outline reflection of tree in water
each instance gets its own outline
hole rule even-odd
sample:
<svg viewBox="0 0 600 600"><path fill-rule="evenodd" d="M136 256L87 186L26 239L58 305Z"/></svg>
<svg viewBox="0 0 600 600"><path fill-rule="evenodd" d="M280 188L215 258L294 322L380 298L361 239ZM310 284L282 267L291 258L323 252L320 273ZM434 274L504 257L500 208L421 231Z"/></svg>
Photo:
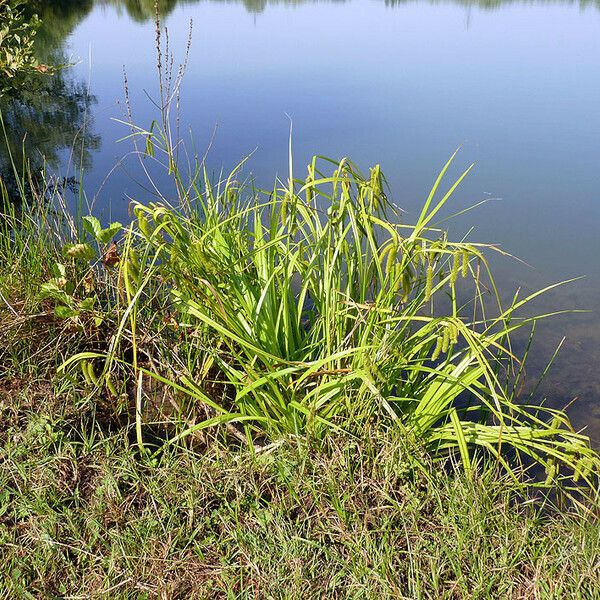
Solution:
<svg viewBox="0 0 600 600"><path fill-rule="evenodd" d="M58 169L67 150L73 149L73 168L77 171L91 164L91 151L99 147L99 138L92 134L89 108L95 99L87 93L84 84L73 79L67 68L52 75L38 75L28 78L19 91L0 98L0 108L6 128L6 139L0 143L0 175L7 186L10 198L18 197L17 183L11 160L10 154L20 172L23 167L23 156L27 159L31 175L36 179L44 168ZM93 6L93 0L84 1L28 2L27 9L31 14L36 13L42 18L42 24L35 41L36 54L41 63L60 64L65 63L63 44L66 37Z"/></svg>
<svg viewBox="0 0 600 600"><path fill-rule="evenodd" d="M323 0L159 0L159 8L161 15L167 15L178 5L189 5L207 1L230 3L242 3L249 12L258 13L264 11L267 6L280 4L292 6L310 3L316 3ZM544 4L548 3L565 4L573 4L583 8L590 6L600 7L600 0L424 0L431 4L446 3L477 7L485 9L492 9L499 8L504 5L519 4ZM132 18L138 21L152 20L155 16L154 0L96 0L101 4L117 6L125 9ZM406 4L419 2L419 0L383 0L386 6L394 7ZM324 0L328 2L342 3L347 0Z"/></svg>
<svg viewBox="0 0 600 600"><path fill-rule="evenodd" d="M154 0L99 0L102 4L111 5L124 8L131 17L138 21L144 21L155 18L155 7ZM228 3L236 3L243 4L248 11L254 13L258 13L263 12L268 5L275 5L280 4L289 6L293 6L310 3L316 3L321 0L208 0L209 1ZM183 5L181 6L196 4L207 0L159 0L159 13L164 16L172 12L177 5ZM324 0L327 2L344 2L347 0Z"/></svg>
<svg viewBox="0 0 600 600"><path fill-rule="evenodd" d="M190 5L208 1L230 3L242 3L248 11L258 13L264 11L267 6L280 4L292 6L310 3L316 3L323 0L159 0L159 10L161 15L167 15L178 5ZM424 0L431 4L446 3L477 7L485 9L499 8L504 5L519 4L545 4L549 3L564 4L573 4L583 8L590 6L600 7L600 0ZM100 4L116 6L125 9L132 18L138 21L143 21L155 18L155 7L154 0L95 0ZM406 4L419 2L419 0L383 0L386 6L394 7ZM347 0L324 0L326 2L342 3Z"/></svg>
<svg viewBox="0 0 600 600"><path fill-rule="evenodd" d="M595 6L600 8L600 0L427 0L431 4L451 4L490 10L501 8L502 6L519 5L564 4L575 5L583 9L589 6ZM386 6L393 7L400 6L411 3L417 3L419 0L384 0Z"/></svg>
<svg viewBox="0 0 600 600"><path fill-rule="evenodd" d="M128 15L133 19L140 22L155 18L156 14L155 5L155 0L100 0L99 4L105 4L115 6L119 9L125 9ZM178 0L159 0L158 3L159 14L164 16L169 14L178 4Z"/></svg>
<svg viewBox="0 0 600 600"><path fill-rule="evenodd" d="M137 21L141 22L156 18L155 0L97 0L102 4L115 6L119 9L124 9L131 18ZM267 5L282 4L291 6L309 3L315 3L320 0L211 0L213 1L229 3L240 3L244 5L249 12L258 13L263 12ZM178 4L182 6L196 4L207 0L159 0L158 6L160 15L165 16L171 13ZM325 0L331 2L342 2L346 0Z"/></svg>
<svg viewBox="0 0 600 600"><path fill-rule="evenodd" d="M140 22L151 20L155 18L155 0L33 0L30 4L48 26L44 26L44 33L62 41L78 22L89 13L94 6L112 6L127 13L133 19ZM159 13L163 16L170 14L178 5L183 6L213 1L218 2L243 4L250 12L262 12L267 6L280 4L292 6L322 1L343 3L347 0L158 0ZM600 7L600 0L424 0L432 4L447 3L472 6L490 9L512 4L536 4L555 3L574 4L581 7L592 6ZM420 0L383 0L385 4L392 7L416 2Z"/></svg>
<svg viewBox="0 0 600 600"><path fill-rule="evenodd" d="M88 95L84 85L71 79L60 73L42 82L36 82L17 96L8 96L0 99L0 109L5 123L7 139L3 143L0 153L0 173L8 186L10 195L16 195L15 180L8 149L20 171L24 156L26 156L32 175L37 178L45 165L52 169L58 169L61 163L61 156L66 149L73 148L73 167L77 170L82 167L88 167L91 162L90 152L99 147L99 138L90 132L89 106L95 99Z"/></svg>
<svg viewBox="0 0 600 600"><path fill-rule="evenodd" d="M55 52L62 56L62 45L67 37L83 19L87 16L94 6L94 0L33 0L27 3L27 11L31 14L37 14L43 23L36 39L36 49L41 58L51 57Z"/></svg>

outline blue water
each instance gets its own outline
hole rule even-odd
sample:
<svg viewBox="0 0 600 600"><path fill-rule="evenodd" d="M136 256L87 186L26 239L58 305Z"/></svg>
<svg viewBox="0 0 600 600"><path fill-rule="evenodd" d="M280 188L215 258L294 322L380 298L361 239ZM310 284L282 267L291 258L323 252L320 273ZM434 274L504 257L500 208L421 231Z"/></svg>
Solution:
<svg viewBox="0 0 600 600"><path fill-rule="evenodd" d="M190 18L193 22L193 39L181 97L181 134L191 152L190 131L198 154L203 154L216 130L207 159L211 172L230 169L243 157L253 152L245 171L266 186L277 175L286 178L288 135L292 123L296 175L312 154L350 157L364 169L380 162L389 181L394 201L406 210L404 219L411 222L443 163L457 147L461 148L454 173L476 161L475 169L458 192L453 209L458 210L487 198L489 202L452 225L457 234L474 226L470 239L497 243L531 266L508 260L494 261L503 287L511 292L519 285L528 290L581 274L587 278L545 298L539 308L588 308L592 313L558 318L541 327L536 357L530 368L533 381L564 334L568 340L543 390L556 406L580 397L571 410L576 426L589 426L591 435L600 440L600 240L600 6L560 3L505 3L489 9L474 4L412 2L391 6L377 0L355 0L348 2L269 3L255 9L240 3L180 3L163 19L177 63L184 58ZM88 126L102 141L83 177L83 189L96 208L126 220L129 199L154 199L133 156L124 157L131 149L131 141L117 142L129 129L112 119L125 117L122 70L126 71L135 121L146 128L159 114L148 97L158 97L153 19L135 21L125 3L89 3L63 45L67 56L77 61L72 78L84 82L97 101L91 105Z"/></svg>

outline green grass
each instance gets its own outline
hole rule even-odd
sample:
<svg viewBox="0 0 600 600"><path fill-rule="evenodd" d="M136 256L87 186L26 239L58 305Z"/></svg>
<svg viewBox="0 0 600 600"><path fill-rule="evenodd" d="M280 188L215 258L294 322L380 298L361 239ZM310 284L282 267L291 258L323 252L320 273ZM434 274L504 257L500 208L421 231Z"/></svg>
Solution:
<svg viewBox="0 0 600 600"><path fill-rule="evenodd" d="M136 221L118 238L119 263L104 265L117 226L103 229L93 218L76 224L61 207L59 189L49 189L28 211L6 210L0 242L0 546L3 563L0 592L10 598L595 598L600 585L600 534L594 490L597 458L585 438L570 431L565 415L554 412L549 423L520 405L515 391L522 365L510 352L510 329L523 321L484 288L485 246L450 242L441 231L422 228L437 205L433 198L416 227L398 226L378 215L377 228L367 228L377 209L368 193L381 177L363 179L352 165L342 162L322 184L326 190L345 189L346 219L324 218L331 196L315 209L304 203L307 181L265 197L248 195L232 180L219 191L207 187L194 198L215 204L136 207ZM560 512L553 503L563 497L541 495L522 472L514 448L545 466L588 459L588 496L573 495ZM419 407L433 398L440 402L435 422L415 431ZM456 388L468 391L488 413L480 420L466 411ZM487 454L476 449L485 445L460 432L476 425L494 440ZM546 489L569 491L560 471L550 471ZM410 267L410 287L403 289L394 278ZM463 341L443 337L451 322ZM494 418L504 420L501 447ZM516 430L523 445L507 449ZM346 263L359 275L349 279ZM389 257L396 242L396 263Z"/></svg>
<svg viewBox="0 0 600 600"><path fill-rule="evenodd" d="M234 448L222 435L198 441L197 452L168 450L156 466L141 462L130 429L119 427L71 393L55 394L46 382L3 379L0 397L0 543L3 565L0 576L3 597L18 598L476 598L595 598L600 585L600 529L597 521L577 514L538 513L515 497L512 483L488 472L474 478L433 468L423 456L429 475L413 473L411 450L399 433L367 430L358 438L332 433L325 442L309 443L303 438L289 439L258 455L245 448Z"/></svg>

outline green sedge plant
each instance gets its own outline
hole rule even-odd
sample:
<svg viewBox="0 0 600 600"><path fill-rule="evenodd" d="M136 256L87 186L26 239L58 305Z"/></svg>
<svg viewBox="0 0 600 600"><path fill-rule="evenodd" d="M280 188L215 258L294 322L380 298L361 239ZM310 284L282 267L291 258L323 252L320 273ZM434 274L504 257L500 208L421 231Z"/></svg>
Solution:
<svg viewBox="0 0 600 600"><path fill-rule="evenodd" d="M146 452L143 436L144 382L149 380L172 391L178 405L201 407L193 419L186 419L166 443L175 444L208 427L225 425L253 447L288 435L325 437L332 429L354 432L373 420L383 427L398 427L436 459L458 458L467 472L483 457L491 458L518 481L523 464L543 465L547 475L541 486L553 485L567 476L596 490L600 462L587 437L574 431L564 411L520 404L514 380L522 374L522 363L512 350L511 333L542 318L519 318L517 311L546 289L502 307L485 255L490 246L452 240L432 223L469 171L470 167L442 194L441 185L454 157L443 167L414 226L405 224L386 196L384 178L377 165L364 177L353 163L314 157L303 180L293 178L265 193L240 185L235 174L215 186L206 173L184 185L170 155L168 164L186 201L175 207L166 202L133 205L134 219L126 231L119 266L121 309L118 326L107 353L81 352L63 364L63 371L98 360L104 365L99 384L118 365L128 362L136 389L137 441ZM147 345L153 327L161 332L162 342ZM127 362L119 350L125 341L134 358ZM170 339L176 352L166 349Z"/></svg>

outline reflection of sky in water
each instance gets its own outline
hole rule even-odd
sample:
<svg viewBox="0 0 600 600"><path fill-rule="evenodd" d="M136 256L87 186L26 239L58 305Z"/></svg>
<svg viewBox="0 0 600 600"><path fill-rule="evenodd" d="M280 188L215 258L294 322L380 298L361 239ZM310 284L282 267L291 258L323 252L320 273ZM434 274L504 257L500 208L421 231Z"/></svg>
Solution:
<svg viewBox="0 0 600 600"><path fill-rule="evenodd" d="M208 160L212 168L231 167L243 156L256 148L249 167L261 183L270 183L275 173L286 174L289 114L293 120L296 167L302 166L316 152L334 157L349 155L363 168L380 161L389 180L396 202L406 209L410 221L442 163L461 144L460 166L477 160L477 167L455 200L456 210L487 197L501 197L462 219L458 227L477 226L472 238L496 242L536 267L531 270L501 261L501 278L511 289L517 284L533 288L568 276L585 275L589 278L545 299L542 309L569 307L600 309L600 246L597 232L600 214L600 10L559 4L511 5L492 11L450 4L408 4L390 8L382 2L357 1L341 4L272 5L259 14L252 14L241 5L204 3L180 6L166 19L172 46L182 58L190 16L195 22L190 62L184 84L183 123L193 129L197 151L202 154L216 123L219 129ZM69 51L82 61L76 69L81 78L91 77L91 90L97 97L94 128L104 139L84 186L91 196L119 157L129 149L128 143L113 144L128 131L109 119L123 115L122 66L126 66L137 123L146 127L157 114L143 92L156 95L156 83L153 23L133 23L124 12L101 6L95 8L71 36ZM597 315L564 317L543 327L540 345L558 341L564 332L570 337L546 388L559 403L583 396L573 415L581 426L600 405L600 328ZM150 198L132 182L133 163L114 172L101 191L99 207L111 203L113 214L122 217L126 210L125 192L142 200ZM551 350L546 347L538 356L548 359Z"/></svg>

